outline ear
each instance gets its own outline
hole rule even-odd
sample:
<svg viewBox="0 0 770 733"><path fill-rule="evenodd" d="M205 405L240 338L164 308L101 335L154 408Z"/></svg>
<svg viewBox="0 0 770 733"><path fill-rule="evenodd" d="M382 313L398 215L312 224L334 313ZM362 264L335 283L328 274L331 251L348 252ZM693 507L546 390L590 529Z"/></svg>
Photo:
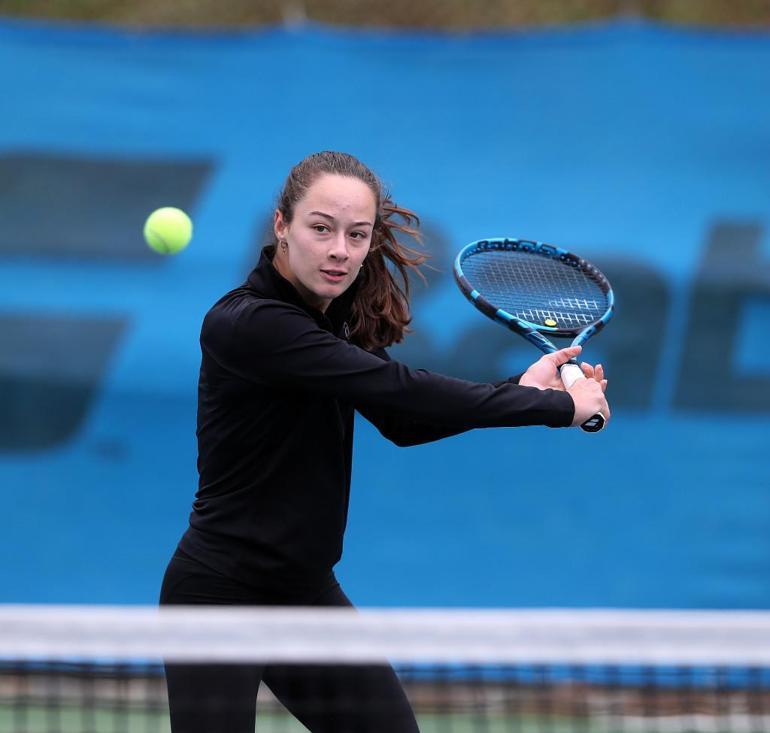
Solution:
<svg viewBox="0 0 770 733"><path fill-rule="evenodd" d="M285 239L288 227L288 225L279 209L276 209L274 213L273 224L274 232L276 237L279 242Z"/></svg>

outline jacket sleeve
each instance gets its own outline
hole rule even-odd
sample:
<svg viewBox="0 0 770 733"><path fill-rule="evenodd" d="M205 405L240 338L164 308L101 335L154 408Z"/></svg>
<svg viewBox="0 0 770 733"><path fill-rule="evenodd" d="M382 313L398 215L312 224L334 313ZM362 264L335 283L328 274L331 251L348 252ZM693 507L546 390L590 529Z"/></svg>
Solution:
<svg viewBox="0 0 770 733"><path fill-rule="evenodd" d="M364 407L356 405L358 412L377 428L383 436L398 446L405 447L423 444L462 433L473 428L469 425L461 423L456 425L442 425L405 417L387 410L373 407ZM387 362L392 360L384 348L370 352ZM492 385L497 388L507 383L518 384L520 374Z"/></svg>
<svg viewBox="0 0 770 733"><path fill-rule="evenodd" d="M433 424L456 432L473 428L530 425L569 426L573 420L574 404L568 393L520 386L509 382L498 385L471 382L408 367L396 361L387 361L331 334L300 308L280 301L261 299L242 302L224 302L209 311L204 321L201 337L201 348L225 369L242 379L260 383L269 383L318 395L324 395L344 400L362 410L382 410L409 419Z"/></svg>

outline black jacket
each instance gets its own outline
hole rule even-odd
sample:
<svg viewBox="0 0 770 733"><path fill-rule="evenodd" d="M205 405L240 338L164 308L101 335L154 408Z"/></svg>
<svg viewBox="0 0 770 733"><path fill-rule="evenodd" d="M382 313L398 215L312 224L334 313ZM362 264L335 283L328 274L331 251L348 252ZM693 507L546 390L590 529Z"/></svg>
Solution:
<svg viewBox="0 0 770 733"><path fill-rule="evenodd" d="M182 550L224 574L250 584L314 583L328 576L341 555L348 508L355 409L376 426L384 436L399 445L414 445L480 427L532 425L570 426L575 406L568 393L520 386L512 380L495 385L474 383L412 368L390 360L384 349L372 354L347 341L347 322L353 287L332 302L325 314L306 304L296 290L272 265L273 248L267 247L245 283L222 297L207 314L202 326L197 438L200 481L187 531L180 544Z"/></svg>

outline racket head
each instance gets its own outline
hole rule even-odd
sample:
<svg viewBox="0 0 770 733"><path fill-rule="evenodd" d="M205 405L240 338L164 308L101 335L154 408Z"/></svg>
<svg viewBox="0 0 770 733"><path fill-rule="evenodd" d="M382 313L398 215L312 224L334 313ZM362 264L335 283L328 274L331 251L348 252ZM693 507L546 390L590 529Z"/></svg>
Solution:
<svg viewBox="0 0 770 733"><path fill-rule="evenodd" d="M586 260L568 251L543 242L508 238L490 238L473 242L464 247L455 259L454 273L458 286L471 303L487 316L526 336L538 333L550 338L572 338L574 344L581 344L604 327L614 313L614 296L609 281L598 268Z"/></svg>

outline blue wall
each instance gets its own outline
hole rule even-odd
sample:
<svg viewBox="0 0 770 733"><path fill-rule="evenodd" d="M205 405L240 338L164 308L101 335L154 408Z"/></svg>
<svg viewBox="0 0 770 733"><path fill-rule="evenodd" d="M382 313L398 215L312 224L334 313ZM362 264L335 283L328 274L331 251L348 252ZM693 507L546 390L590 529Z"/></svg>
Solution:
<svg viewBox="0 0 770 733"><path fill-rule="evenodd" d="M289 166L311 151L332 148L354 152L381 174L397 200L421 213L437 272L414 294L415 333L392 353L410 364L485 381L523 370L538 354L469 308L448 273L452 256L467 240L504 235L549 240L597 261L616 286L619 314L585 356L607 364L615 420L598 436L540 428L479 431L421 448L397 449L359 421L351 519L340 576L349 594L361 605L477 605L767 608L770 604L770 372L765 355L770 333L770 36L620 24L520 33L460 36L348 32L315 27L224 35L147 34L5 22L0 25L0 394L1 602L154 602L165 562L184 528L196 484L194 420L200 319L212 302L243 279L258 251L274 199ZM194 243L176 259L153 257L140 240L141 223L152 207L170 204L185 206L197 223Z"/></svg>

